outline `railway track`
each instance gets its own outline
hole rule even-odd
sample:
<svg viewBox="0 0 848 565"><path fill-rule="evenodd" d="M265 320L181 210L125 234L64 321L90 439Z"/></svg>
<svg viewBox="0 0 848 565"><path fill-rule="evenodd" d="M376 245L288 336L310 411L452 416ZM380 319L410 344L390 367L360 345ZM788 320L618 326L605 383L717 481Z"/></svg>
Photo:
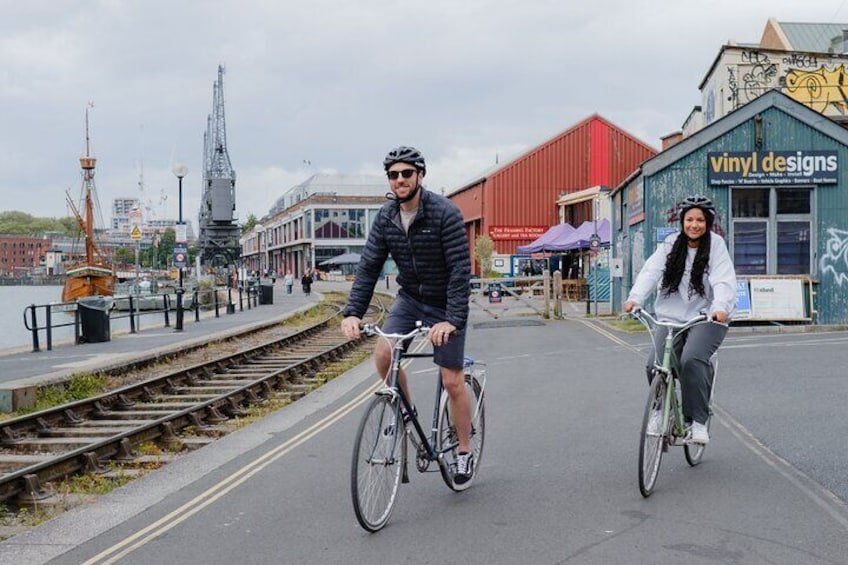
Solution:
<svg viewBox="0 0 848 565"><path fill-rule="evenodd" d="M117 466L131 468L146 460L136 451L140 445L152 442L166 446L199 447L232 430L232 426L225 425L229 420L246 415L248 407L272 400L295 400L322 383L316 376L328 364L341 360L361 344L362 340L349 341L340 333L337 315L332 315L304 329L283 337L273 337L235 352L230 352L80 401L37 412L0 423L0 503L17 506L33 505L50 497L53 493L45 486L79 473L105 473ZM368 319L382 315L382 304L369 310Z"/></svg>

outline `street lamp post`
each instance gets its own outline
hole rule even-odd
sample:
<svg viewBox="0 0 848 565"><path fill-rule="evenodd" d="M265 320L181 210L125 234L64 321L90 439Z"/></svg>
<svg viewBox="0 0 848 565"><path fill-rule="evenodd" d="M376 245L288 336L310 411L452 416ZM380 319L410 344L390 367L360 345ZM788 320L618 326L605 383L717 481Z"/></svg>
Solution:
<svg viewBox="0 0 848 565"><path fill-rule="evenodd" d="M262 265L262 241L263 235L265 231L265 227L260 224L255 224L254 229L257 233L258 255L258 282L261 283L263 274Z"/></svg>
<svg viewBox="0 0 848 565"><path fill-rule="evenodd" d="M183 296L184 292L183 283L183 270L187 257L187 250L185 233L187 233L183 224L183 215L182 180L186 176L188 169L186 165L182 163L176 163L173 168L173 172L178 179L179 195L178 201L179 205L178 226L176 241L177 244L182 244L179 251L175 254L175 259L178 255L182 254L181 260L178 265L179 277L179 286L177 290L177 301L176 322L175 331L182 331L184 314L183 309Z"/></svg>

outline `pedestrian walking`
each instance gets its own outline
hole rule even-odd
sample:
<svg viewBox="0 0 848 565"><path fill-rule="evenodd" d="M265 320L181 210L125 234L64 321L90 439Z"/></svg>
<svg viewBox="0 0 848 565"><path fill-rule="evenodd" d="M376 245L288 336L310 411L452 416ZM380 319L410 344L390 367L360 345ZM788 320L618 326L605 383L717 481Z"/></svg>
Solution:
<svg viewBox="0 0 848 565"><path fill-rule="evenodd" d="M294 279L293 273L290 271L288 271L285 276L284 280L287 294L292 294Z"/></svg>
<svg viewBox="0 0 848 565"><path fill-rule="evenodd" d="M301 279L302 288L305 295L309 296L311 292L311 288L313 281L312 275L309 270L306 270L303 275Z"/></svg>

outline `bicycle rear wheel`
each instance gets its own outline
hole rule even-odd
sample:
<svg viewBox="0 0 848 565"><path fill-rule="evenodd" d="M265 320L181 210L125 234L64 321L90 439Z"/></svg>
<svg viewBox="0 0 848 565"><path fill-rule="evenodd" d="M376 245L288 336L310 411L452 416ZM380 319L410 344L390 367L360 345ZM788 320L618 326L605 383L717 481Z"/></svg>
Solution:
<svg viewBox="0 0 848 565"><path fill-rule="evenodd" d="M442 393L440 403L437 436L437 450L443 453L444 465L440 467L443 479L449 488L455 491L461 491L470 487L477 475L483 452L485 433L485 411L484 392L478 380L473 375L465 375L465 384L471 400L471 417L472 415L470 445L474 460L473 476L470 480L460 485L455 483L454 478L459 440L458 435L450 414L449 399L447 392Z"/></svg>
<svg viewBox="0 0 848 565"><path fill-rule="evenodd" d="M361 420L354 444L351 472L351 489L353 505L357 520L365 530L375 532L385 526L391 514L396 498L402 472L401 445L404 439L403 427L397 400L381 395L372 400Z"/></svg>
<svg viewBox="0 0 848 565"><path fill-rule="evenodd" d="M666 393L666 380L662 375L656 374L652 382L647 402L645 408L641 430L641 439L639 453L639 486L642 496L647 498L653 491L659 471L663 450L666 430L661 430L660 434L648 434L648 427L655 410L662 411L662 403Z"/></svg>

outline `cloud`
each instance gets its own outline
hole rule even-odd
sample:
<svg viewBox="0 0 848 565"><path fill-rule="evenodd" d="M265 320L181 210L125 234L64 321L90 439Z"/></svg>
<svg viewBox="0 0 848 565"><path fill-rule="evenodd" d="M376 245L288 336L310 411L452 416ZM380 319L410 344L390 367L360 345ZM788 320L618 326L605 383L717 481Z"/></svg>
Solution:
<svg viewBox="0 0 848 565"><path fill-rule="evenodd" d="M184 181L184 215L196 220L200 197L203 140L218 64L224 64L228 150L237 176L236 198L240 218L264 215L282 193L320 169L381 174L380 162L387 149L403 143L418 146L428 158L430 188L451 190L511 154L524 151L597 112L650 145L659 146L659 137L677 129L700 98L697 86L727 39L757 42L769 16L786 21L834 21L842 10L786 0L758 1L596 0L590 3L543 0L436 0L414 4L389 0L287 2L251 0L190 1L36 0L7 6L0 24L0 196L4 209L19 209L38 216L65 216L64 189L79 186L78 158L84 147L83 116L88 99L96 102L91 118L92 139L98 161L97 183L102 207L108 213L113 198L138 194L139 166L143 161L145 196L169 193L165 214L176 215L176 180L170 170L175 159L187 162L190 172Z"/></svg>

